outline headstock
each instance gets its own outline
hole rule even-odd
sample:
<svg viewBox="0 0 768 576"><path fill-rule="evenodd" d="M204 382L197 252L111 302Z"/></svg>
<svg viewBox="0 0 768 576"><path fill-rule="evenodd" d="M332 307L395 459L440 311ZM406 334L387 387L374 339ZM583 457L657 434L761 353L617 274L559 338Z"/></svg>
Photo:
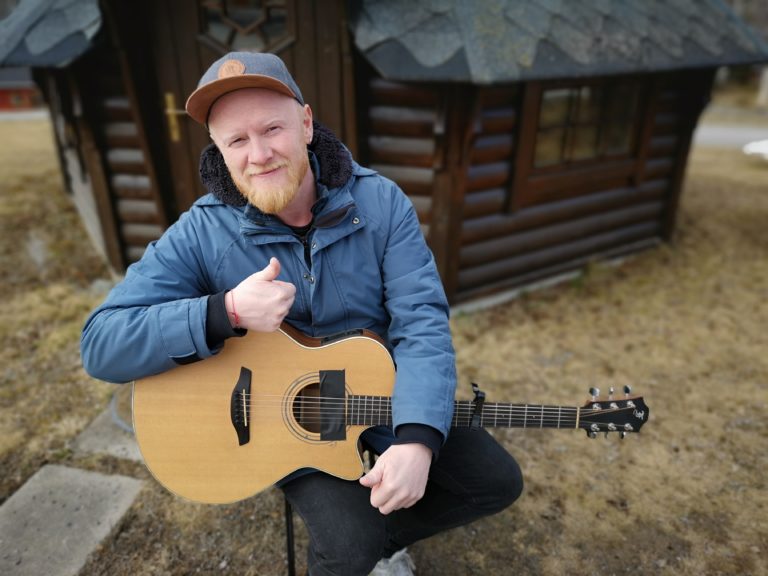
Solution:
<svg viewBox="0 0 768 576"><path fill-rule="evenodd" d="M622 440L628 433L637 432L649 418L649 410L641 396L631 395L631 388L625 385L623 397L614 397L614 389L610 388L607 398L599 398L599 388L590 388L591 399L580 409L579 427L585 429L589 438L595 438L599 432L605 432L607 437L609 432L618 432Z"/></svg>

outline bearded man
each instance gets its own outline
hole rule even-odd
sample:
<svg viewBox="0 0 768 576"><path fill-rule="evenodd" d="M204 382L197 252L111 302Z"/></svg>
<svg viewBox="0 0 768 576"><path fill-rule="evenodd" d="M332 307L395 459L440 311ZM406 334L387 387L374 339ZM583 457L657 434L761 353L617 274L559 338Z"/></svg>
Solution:
<svg viewBox="0 0 768 576"><path fill-rule="evenodd" d="M312 111L282 61L272 54L234 52L213 63L187 101L188 114L208 128L213 143L201 155L201 177L208 190L142 257L87 320L80 342L84 367L95 377L120 384L217 355L228 340L249 331L274 332L285 322L315 338L362 328L378 333L392 354L397 370L392 402L392 427L376 426L363 433L361 442L379 456L370 471L357 481L343 480L312 469L300 469L277 483L305 522L309 533L308 574L411 574L411 563L403 549L411 543L504 509L522 493L522 478L516 461L484 431L451 429L456 378L446 299L432 256L424 240L413 206L395 183L359 165L330 131L313 121Z"/></svg>

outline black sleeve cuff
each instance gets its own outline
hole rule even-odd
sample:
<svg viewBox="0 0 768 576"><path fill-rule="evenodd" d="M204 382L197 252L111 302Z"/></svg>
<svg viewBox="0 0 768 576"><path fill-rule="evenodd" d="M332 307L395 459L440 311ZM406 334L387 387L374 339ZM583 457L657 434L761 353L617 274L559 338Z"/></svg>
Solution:
<svg viewBox="0 0 768 576"><path fill-rule="evenodd" d="M411 443L418 443L423 444L430 448L433 454L433 462L436 460L443 442L443 435L436 429L430 426L422 424L404 424L397 427L395 434L396 440L392 443L395 445Z"/></svg>
<svg viewBox="0 0 768 576"><path fill-rule="evenodd" d="M215 350L221 347L227 338L243 336L248 330L243 329L235 329L231 325L225 305L224 298L227 291L223 291L208 297L206 319L206 342L210 350Z"/></svg>

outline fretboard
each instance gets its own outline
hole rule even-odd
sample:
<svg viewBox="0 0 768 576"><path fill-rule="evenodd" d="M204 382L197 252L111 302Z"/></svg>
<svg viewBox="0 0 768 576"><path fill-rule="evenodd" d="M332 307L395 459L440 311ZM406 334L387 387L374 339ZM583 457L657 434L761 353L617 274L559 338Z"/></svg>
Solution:
<svg viewBox="0 0 768 576"><path fill-rule="evenodd" d="M523 404L493 403L485 402L479 415L478 424L482 427L533 428L577 428L580 408L572 407ZM348 396L347 401L347 425L392 425L391 398L379 396ZM471 401L455 401L452 427L467 427L471 425L475 410L475 404Z"/></svg>

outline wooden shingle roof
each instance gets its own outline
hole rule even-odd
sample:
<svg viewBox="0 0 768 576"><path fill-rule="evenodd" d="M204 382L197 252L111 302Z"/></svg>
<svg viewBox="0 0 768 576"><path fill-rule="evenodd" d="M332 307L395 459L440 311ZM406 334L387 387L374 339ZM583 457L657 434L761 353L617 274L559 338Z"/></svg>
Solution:
<svg viewBox="0 0 768 576"><path fill-rule="evenodd" d="M64 67L91 48L94 39L102 24L102 16L97 0L27 0L18 4L7 17L0 21L0 66L47 67Z"/></svg>
<svg viewBox="0 0 768 576"><path fill-rule="evenodd" d="M768 45L721 0L359 0L352 5L350 24L356 45L371 64L386 78L395 80L454 81L481 84L550 78L590 76L752 63L768 61Z"/></svg>

